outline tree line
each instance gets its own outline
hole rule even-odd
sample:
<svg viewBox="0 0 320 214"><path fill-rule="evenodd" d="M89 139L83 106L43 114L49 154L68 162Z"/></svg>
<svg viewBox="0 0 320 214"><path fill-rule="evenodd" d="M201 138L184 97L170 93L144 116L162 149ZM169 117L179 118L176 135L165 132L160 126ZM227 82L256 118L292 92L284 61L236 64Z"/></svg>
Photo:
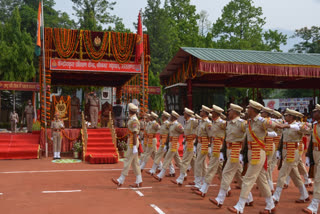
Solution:
<svg viewBox="0 0 320 214"><path fill-rule="evenodd" d="M274 51L281 51L280 46L286 44L287 36L276 30L265 29L266 19L263 14L262 8L255 6L252 0L231 0L222 10L222 15L213 23L209 21L208 16L209 11L201 11L197 13L196 6L191 4L190 0L147 0L147 5L143 10L143 17L144 33L149 34L151 54L149 85L160 85L159 74L164 68L180 47L194 47L249 50ZM1 0L0 5L0 79L8 81L31 81L38 76L38 61L34 55L37 21L38 1L32 0ZM116 1L100 0L71 0L73 4L72 14L76 16L77 20L71 19L69 13L54 10L55 0L44 0L44 22L46 27L54 27L103 31L110 30L122 32L130 32L130 28L124 25L121 17L114 15L113 11ZM299 43L294 45L290 51L302 53L320 53L319 43L320 39L320 27L315 26L308 28L297 29L293 36L303 40ZM163 100L154 95L150 95L152 108L160 110L163 105ZM290 90L290 94L284 92L283 96L309 96L309 92L301 90ZM246 89L226 89L226 97L246 93ZM265 92L271 95L270 89Z"/></svg>

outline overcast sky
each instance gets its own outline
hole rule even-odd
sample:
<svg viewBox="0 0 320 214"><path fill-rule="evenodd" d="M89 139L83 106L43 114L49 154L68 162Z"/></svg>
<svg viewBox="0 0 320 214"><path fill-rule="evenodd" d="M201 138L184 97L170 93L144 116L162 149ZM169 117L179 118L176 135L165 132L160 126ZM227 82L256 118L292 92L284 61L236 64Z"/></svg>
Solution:
<svg viewBox="0 0 320 214"><path fill-rule="evenodd" d="M277 29L291 36L295 29L298 29L306 26L310 27L314 25L319 26L320 24L320 0L253 0L255 5L262 7L264 15L266 18L266 24L264 27L267 29ZM115 0L117 3L112 13L123 19L125 26L133 30L134 30L132 23L136 22L138 13L140 8L144 9L147 4L147 0ZM221 11L223 8L230 0L191 0L192 4L196 5L197 11L206 10L209 14L209 19L212 23L221 16ZM55 0L56 4L55 8L62 11L72 14L72 4L71 0ZM292 47L296 40L289 40L287 46L283 47L285 51Z"/></svg>

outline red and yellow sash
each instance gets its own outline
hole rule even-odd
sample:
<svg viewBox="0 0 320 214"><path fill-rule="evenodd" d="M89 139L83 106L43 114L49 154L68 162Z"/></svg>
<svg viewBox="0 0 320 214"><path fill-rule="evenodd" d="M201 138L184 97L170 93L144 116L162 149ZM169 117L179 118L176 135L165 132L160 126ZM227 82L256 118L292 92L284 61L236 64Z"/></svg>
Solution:
<svg viewBox="0 0 320 214"><path fill-rule="evenodd" d="M239 161L239 157L242 143L240 142L230 142L226 143L230 146L228 146L228 149L231 149L230 158L231 163L238 163Z"/></svg>
<svg viewBox="0 0 320 214"><path fill-rule="evenodd" d="M266 155L272 155L274 151L273 150L273 141L274 141L273 137L270 137L266 136L265 139L265 147Z"/></svg>
<svg viewBox="0 0 320 214"><path fill-rule="evenodd" d="M265 149L265 145L263 141L259 139L253 131L251 126L251 122L249 121L248 125L248 129L250 134L254 141L252 143L251 141L252 155L251 160L251 164L254 165L258 164L260 161L260 150L263 149L263 150Z"/></svg>
<svg viewBox="0 0 320 214"><path fill-rule="evenodd" d="M273 140L275 145L275 149L278 149L280 140L281 140L281 136L276 136L278 137L274 137Z"/></svg>
<svg viewBox="0 0 320 214"><path fill-rule="evenodd" d="M156 134L148 134L148 145L147 143L148 147L152 147L153 145L153 138L157 137L156 136Z"/></svg>
<svg viewBox="0 0 320 214"><path fill-rule="evenodd" d="M179 143L179 137L170 137L171 147L171 152L177 152Z"/></svg>
<svg viewBox="0 0 320 214"><path fill-rule="evenodd" d="M319 147L320 144L320 140L317 130L317 124L314 124L313 131L314 138L315 138Z"/></svg>
<svg viewBox="0 0 320 214"><path fill-rule="evenodd" d="M213 143L213 147L212 156L215 157L219 157L221 148L224 138L214 138Z"/></svg>
<svg viewBox="0 0 320 214"><path fill-rule="evenodd" d="M209 141L208 137L199 137L201 145L201 154L205 155L208 154L208 149Z"/></svg>
<svg viewBox="0 0 320 214"><path fill-rule="evenodd" d="M295 150L296 150L298 146L297 144L299 143L293 142L284 142L285 147L283 148L287 150L286 158L286 162L290 163L294 162L295 156Z"/></svg>
<svg viewBox="0 0 320 214"><path fill-rule="evenodd" d="M129 129L129 137L128 135L129 143L129 147L132 148L133 148L133 131L132 133Z"/></svg>
<svg viewBox="0 0 320 214"><path fill-rule="evenodd" d="M195 135L187 135L186 138L186 148L188 152L192 152L193 150Z"/></svg>
<svg viewBox="0 0 320 214"><path fill-rule="evenodd" d="M160 135L160 147L164 148L165 146L166 141L168 136L167 134L164 134Z"/></svg>

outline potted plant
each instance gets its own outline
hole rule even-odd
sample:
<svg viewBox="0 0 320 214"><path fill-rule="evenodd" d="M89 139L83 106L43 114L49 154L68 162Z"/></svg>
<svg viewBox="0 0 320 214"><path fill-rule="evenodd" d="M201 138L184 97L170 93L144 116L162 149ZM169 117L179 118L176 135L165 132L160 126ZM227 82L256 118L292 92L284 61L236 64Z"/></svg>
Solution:
<svg viewBox="0 0 320 214"><path fill-rule="evenodd" d="M82 152L83 146L82 148L82 143L80 142L75 142L73 146L74 156L75 159L78 159L79 157L79 153Z"/></svg>
<svg viewBox="0 0 320 214"><path fill-rule="evenodd" d="M127 149L127 144L126 142L122 140L118 140L117 142L117 146L120 158L124 158L124 153Z"/></svg>

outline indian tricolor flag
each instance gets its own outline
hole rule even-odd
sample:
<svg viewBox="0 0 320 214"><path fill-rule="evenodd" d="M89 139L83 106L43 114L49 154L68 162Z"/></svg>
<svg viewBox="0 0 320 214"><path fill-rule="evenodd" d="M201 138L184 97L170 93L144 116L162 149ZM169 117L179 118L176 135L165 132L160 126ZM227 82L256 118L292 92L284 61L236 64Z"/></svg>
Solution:
<svg viewBox="0 0 320 214"><path fill-rule="evenodd" d="M42 19L42 18L41 1L39 1L38 15L37 22L37 26L36 43L35 52L36 56L40 56L41 54L41 27L43 26Z"/></svg>

